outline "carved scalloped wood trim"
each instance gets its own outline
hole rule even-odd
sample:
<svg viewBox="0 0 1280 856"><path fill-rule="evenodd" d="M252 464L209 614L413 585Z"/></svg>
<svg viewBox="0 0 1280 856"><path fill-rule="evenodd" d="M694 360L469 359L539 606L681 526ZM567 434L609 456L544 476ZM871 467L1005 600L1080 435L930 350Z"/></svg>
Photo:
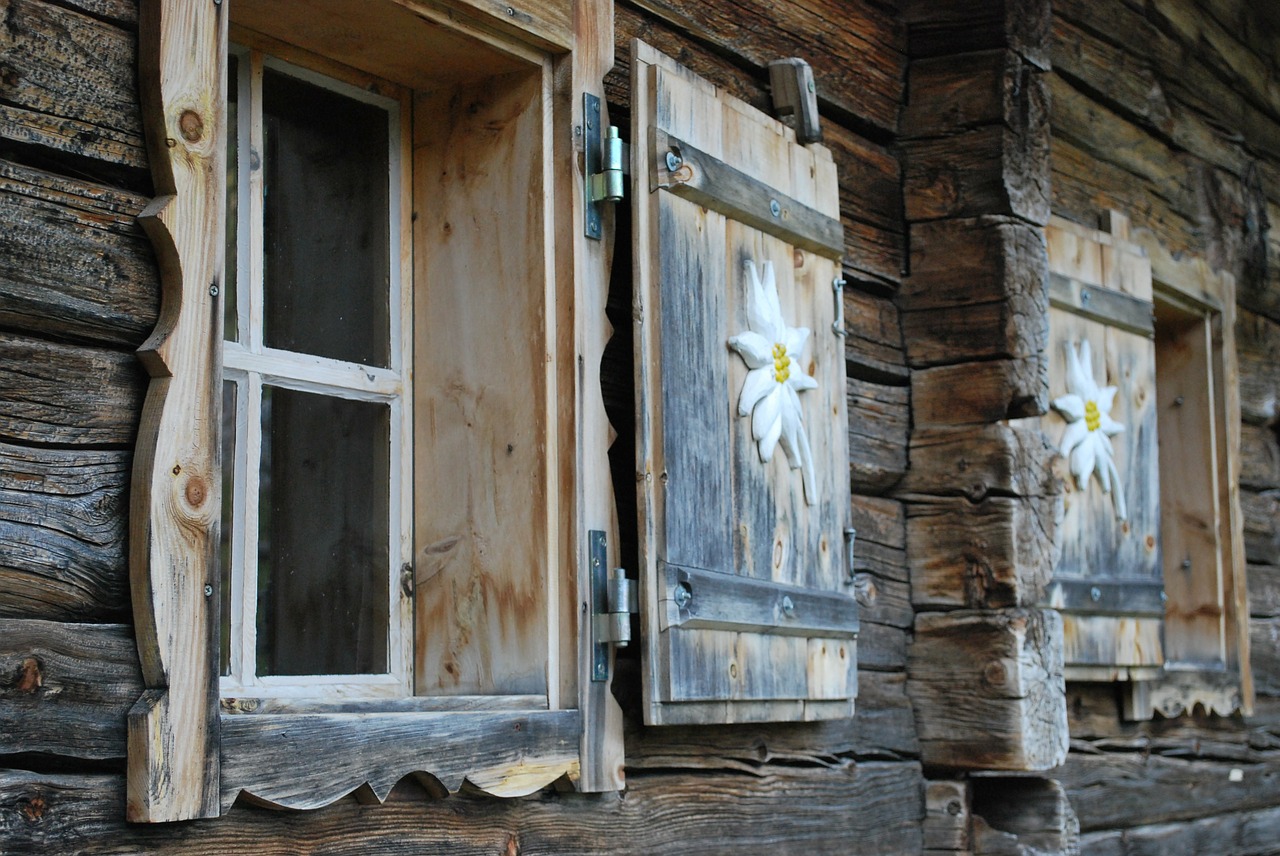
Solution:
<svg viewBox="0 0 1280 856"><path fill-rule="evenodd" d="M383 802L398 781L411 774L433 792L457 792L465 782L493 796L512 797L528 795L564 777L576 783L579 778L579 741L583 723L578 711L497 712L421 713L223 715L222 720L222 807L227 811L241 791L254 801L280 808L305 809L323 807L353 792L359 800Z"/></svg>
<svg viewBox="0 0 1280 856"><path fill-rule="evenodd" d="M216 549L219 500L217 396L220 387L219 352L222 337L220 299L223 263L225 120L221 94L225 60L226 6L207 0L142 0L139 12L140 90L150 163L158 196L139 217L155 248L162 281L162 309L157 326L138 354L151 377L135 452L130 519L130 575L138 646L147 690L128 715L128 819L154 823L217 815L218 809L218 725L216 701Z"/></svg>

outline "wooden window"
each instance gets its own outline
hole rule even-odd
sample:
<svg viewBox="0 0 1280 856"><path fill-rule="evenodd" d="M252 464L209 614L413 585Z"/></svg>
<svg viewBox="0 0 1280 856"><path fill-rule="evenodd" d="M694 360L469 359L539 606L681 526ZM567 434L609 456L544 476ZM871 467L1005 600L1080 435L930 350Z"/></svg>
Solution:
<svg viewBox="0 0 1280 856"><path fill-rule="evenodd" d="M235 181L228 242L237 271L224 290L227 322L223 355L223 488L228 514L222 527L223 697L393 697L411 691L411 603L399 570L411 562L412 456L410 273L400 261L408 255L408 139L400 127L410 112L407 93L384 84L392 99L247 48L233 51L228 60L229 143L228 178Z"/></svg>
<svg viewBox="0 0 1280 856"><path fill-rule="evenodd" d="M1127 219L1112 212L1109 231L1092 230L1055 218L1047 229L1050 269L1051 394L1055 412L1044 419L1050 436L1070 447L1071 406L1060 398L1077 391L1069 375L1078 370L1100 395L1102 415L1086 414L1076 436L1095 434L1089 421L1109 419L1124 430L1107 433L1113 469L1100 463L1083 476L1064 447L1065 514L1060 536L1062 552L1049 593L1050 604L1064 611L1067 679L1124 681L1125 716L1138 719L1176 715L1197 705L1220 715L1251 708L1241 523L1237 493L1239 426L1233 331L1234 286L1229 275L1214 273L1202 262L1176 260L1145 232L1130 237ZM1082 343L1089 341L1091 360L1086 364ZM1102 489L1111 474L1110 495Z"/></svg>

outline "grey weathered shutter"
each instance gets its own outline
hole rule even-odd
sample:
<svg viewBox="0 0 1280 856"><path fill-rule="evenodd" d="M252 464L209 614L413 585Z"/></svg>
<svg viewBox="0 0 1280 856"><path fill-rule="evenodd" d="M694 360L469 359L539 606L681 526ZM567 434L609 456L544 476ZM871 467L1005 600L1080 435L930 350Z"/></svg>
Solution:
<svg viewBox="0 0 1280 856"><path fill-rule="evenodd" d="M1064 613L1066 677L1083 680L1151 679L1164 661L1162 621L1164 617L1156 376L1151 267L1144 250L1120 234L1107 234L1057 220L1047 228L1050 274L1050 397L1056 402L1075 392L1068 377L1073 348L1078 356L1082 375L1101 388L1116 387L1113 403L1078 420L1095 445L1104 431L1088 428L1089 420L1108 416L1124 428L1109 439L1118 481L1105 493L1101 474L1086 473L1082 486L1068 470L1071 456L1064 451L1065 513L1059 536L1063 551L1049 590L1049 604ZM1060 443L1072 420L1056 405L1044 424L1051 439ZM1117 499L1118 490L1124 498L1122 516Z"/></svg>
<svg viewBox="0 0 1280 856"><path fill-rule="evenodd" d="M647 723L656 724L822 719L851 716L856 689L857 612L844 556L850 508L844 351L838 317L841 240L835 167L825 147L797 145L791 130L711 85L641 42L632 43L635 216L635 317L638 413L637 454Z"/></svg>

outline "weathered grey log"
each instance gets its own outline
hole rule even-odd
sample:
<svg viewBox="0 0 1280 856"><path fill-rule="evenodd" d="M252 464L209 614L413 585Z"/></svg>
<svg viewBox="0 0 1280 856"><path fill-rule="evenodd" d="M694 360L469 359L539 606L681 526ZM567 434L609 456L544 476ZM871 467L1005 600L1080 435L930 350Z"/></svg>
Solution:
<svg viewBox="0 0 1280 856"><path fill-rule="evenodd" d="M862 619L857 644L859 674L865 671L878 671L901 672L907 662L908 631L898 627Z"/></svg>
<svg viewBox="0 0 1280 856"><path fill-rule="evenodd" d="M859 283L846 275L847 283L843 290L844 314L846 337L846 370L849 377L882 384L906 386L910 379L902 340L900 314L896 306L887 298L872 294L859 287Z"/></svg>
<svg viewBox="0 0 1280 856"><path fill-rule="evenodd" d="M1252 616L1263 618L1280 617L1280 567L1273 565L1250 565L1247 570L1247 580L1250 612Z"/></svg>
<svg viewBox="0 0 1280 856"><path fill-rule="evenodd" d="M1264 425L1273 423L1280 415L1280 325L1266 317L1242 309L1237 316L1236 336L1239 370L1239 388L1242 420L1247 424Z"/></svg>
<svg viewBox="0 0 1280 856"><path fill-rule="evenodd" d="M910 448L911 471L899 486L898 495L914 499L916 495L947 496L961 495L976 503L991 495L1030 497L1056 496L1062 489L1050 468L1058 457L1058 451L1039 427L993 424L977 427L921 427L912 432Z"/></svg>
<svg viewBox="0 0 1280 856"><path fill-rule="evenodd" d="M1175 853L1263 853L1273 850L1275 842L1280 839L1280 806L1249 811L1235 812L1171 823L1134 826L1088 833L1080 837L1081 852L1095 856L1164 856Z"/></svg>
<svg viewBox="0 0 1280 856"><path fill-rule="evenodd" d="M1183 822L1218 814L1270 808L1280 804L1280 757L1272 756L1258 763L1239 763L1168 757L1140 752L1116 752L1089 754L1074 752L1054 775L1064 786L1079 817L1082 831L1120 828L1133 825Z"/></svg>
<svg viewBox="0 0 1280 856"><path fill-rule="evenodd" d="M1280 696L1280 618L1253 618L1249 625L1251 663L1255 690L1258 694Z"/></svg>
<svg viewBox="0 0 1280 856"><path fill-rule="evenodd" d="M0 160L0 325L62 339L76 339L137 348L155 324L159 309L159 283L153 253L135 218L148 200L140 196Z"/></svg>
<svg viewBox="0 0 1280 856"><path fill-rule="evenodd" d="M915 370L912 374L913 400L913 421L915 425L984 424L1007 418L1018 418L1041 415L1048 410L1049 399L1047 354L1039 353L1017 358L947 365Z"/></svg>
<svg viewBox="0 0 1280 856"><path fill-rule="evenodd" d="M0 8L4 34L5 73L0 79L0 136L12 142L35 145L106 166L105 173L118 176L120 166L132 171L145 170L146 162L136 84L136 35L101 19L41 0L6 0ZM133 172L133 181L139 181L140 172Z"/></svg>
<svg viewBox="0 0 1280 856"><path fill-rule="evenodd" d="M865 762L811 767L764 765L755 776L734 771L680 776L655 772L630 775L625 793L581 796L558 794L523 800L498 800L462 793L443 800L422 800L421 791L408 781L398 789L406 798L367 808L350 799L324 809L284 818L280 813L241 804L223 819L157 826L124 823L124 780L117 776L40 775L22 771L0 772L0 837L13 852L99 854L163 850L167 853L208 856L246 849L267 856L312 852L402 854L494 854L635 853L638 842L648 852L761 852L767 850L848 856L920 852L923 799L918 763Z"/></svg>
<svg viewBox="0 0 1280 856"><path fill-rule="evenodd" d="M960 218L991 214L1016 216L1039 226L1049 220L1049 142L1046 112L1042 103L1038 108L1028 107L1039 116L1029 121L1030 128L1012 129L999 125L988 125L954 136L910 141L904 144L904 195L908 220L915 222L947 218Z"/></svg>
<svg viewBox="0 0 1280 856"><path fill-rule="evenodd" d="M1240 487L1260 490L1280 488L1280 446L1277 442L1277 435L1273 429L1261 426L1245 424L1241 428L1240 469Z"/></svg>
<svg viewBox="0 0 1280 856"><path fill-rule="evenodd" d="M903 16L909 30L909 51L912 58L943 56L1007 47L1017 51L1029 60L1043 67L1048 66L1048 40L1050 29L1050 4L1045 0L981 0L974 2L959 0L911 0L903 4Z"/></svg>
<svg viewBox="0 0 1280 856"><path fill-rule="evenodd" d="M912 275L904 281L900 297L903 313L903 329L909 363L915 368L960 363L980 359L1027 357L1042 354L1048 338L1047 258L1043 235L1035 227L1006 219L993 217L923 223L912 226ZM1028 390L1025 395L1034 398L1039 391Z"/></svg>
<svg viewBox="0 0 1280 856"><path fill-rule="evenodd" d="M907 692L915 708L923 763L947 768L1040 771L1059 765L1066 756L1068 739L1064 694L1061 616L1049 610L1005 610L918 614L909 655Z"/></svg>
<svg viewBox="0 0 1280 856"><path fill-rule="evenodd" d="M996 49L952 56L915 59L911 64L906 102L901 119L900 132L905 138L925 138L951 135L995 124L1018 130L1030 116L1020 115L1034 109L1045 119L1048 115L1042 69L1026 61L1014 50Z"/></svg>
<svg viewBox="0 0 1280 856"><path fill-rule="evenodd" d="M907 457L906 440L910 425L909 390L905 387L891 386L847 378L849 425L849 462L853 489L865 493L881 493L896 484L907 471Z"/></svg>
<svg viewBox="0 0 1280 856"><path fill-rule="evenodd" d="M135 438L145 387L141 364L133 353L83 346L53 343L19 335L0 332L0 440L14 440L26 443L129 447Z"/></svg>
<svg viewBox="0 0 1280 856"><path fill-rule="evenodd" d="M1249 563L1280 564L1280 527L1276 524L1280 517L1280 490L1269 490L1261 491L1241 490L1240 495L1246 556Z"/></svg>
<svg viewBox="0 0 1280 856"><path fill-rule="evenodd" d="M923 842L926 853L945 853L970 852L970 803L969 782L962 780L927 781L925 803L926 811L923 827Z"/></svg>
<svg viewBox="0 0 1280 856"><path fill-rule="evenodd" d="M0 443L0 616L65 620L126 621L130 614L126 552L126 522L130 456L129 452L67 449L45 449Z"/></svg>
<svg viewBox="0 0 1280 856"><path fill-rule="evenodd" d="M124 759L126 748L126 714L143 688L133 630L127 625L68 624L34 620L0 619L0 755L29 753L79 759Z"/></svg>
<svg viewBox="0 0 1280 856"><path fill-rule="evenodd" d="M960 496L911 503L908 507L908 553L912 575L912 598L917 608L961 608L980 609L1033 606L1043 600L1058 554L1053 535L1057 519L1061 514L1061 502L1057 497L1025 498L993 496L975 504Z"/></svg>
<svg viewBox="0 0 1280 856"><path fill-rule="evenodd" d="M973 856L1023 856L1034 853L1059 854L1063 856L1077 856L1081 853L1079 822L1062 786L1055 780L1033 777L976 776L972 781Z"/></svg>
<svg viewBox="0 0 1280 856"><path fill-rule="evenodd" d="M856 528L858 542L864 544L868 542L901 551L905 549L905 514L902 503L896 499L864 496L855 494L852 499L852 524Z"/></svg>
<svg viewBox="0 0 1280 856"><path fill-rule="evenodd" d="M755 772L763 764L779 761L795 764L836 762L842 755L863 758L901 758L918 756L910 704L905 693L905 675L900 672L865 672L859 676L859 692L856 716L851 719L789 724L744 724L719 727L681 726L645 728L635 718L628 721L626 753L628 770L733 769Z"/></svg>

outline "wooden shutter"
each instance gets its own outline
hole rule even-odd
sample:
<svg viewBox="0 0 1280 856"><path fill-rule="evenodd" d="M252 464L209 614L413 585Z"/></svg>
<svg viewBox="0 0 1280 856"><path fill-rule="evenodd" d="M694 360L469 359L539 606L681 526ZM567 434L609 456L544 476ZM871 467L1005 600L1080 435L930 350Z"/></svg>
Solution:
<svg viewBox="0 0 1280 856"><path fill-rule="evenodd" d="M635 194L635 293L641 570L647 723L660 724L824 719L851 716L856 689L857 613L845 559L845 532L850 512L844 349L837 322L842 244L835 167L825 147L797 145L791 130L702 80L641 42L633 51L633 167ZM815 382L795 395L812 460L811 473L798 432L763 461L750 416L739 415L739 403L749 364L729 340L761 325L756 300L771 301L770 272L785 326L810 329L802 350L773 363L769 385L800 370Z"/></svg>
<svg viewBox="0 0 1280 856"><path fill-rule="evenodd" d="M1081 485L1069 471L1070 457L1063 448L1064 518L1060 531L1062 551L1049 592L1049 604L1064 613L1066 677L1083 680L1148 679L1156 676L1164 660L1163 639L1164 594L1162 565L1157 400L1151 267L1144 249L1122 237L1057 220L1047 229L1050 273L1050 397L1055 403L1073 392L1069 377L1073 348L1080 359L1080 370L1100 388L1117 388L1108 415L1124 428L1110 439L1118 482L1106 493L1101 475L1088 474ZM1060 443L1071 419L1057 405L1045 420L1045 430L1053 441ZM1084 345L1087 341L1090 361L1085 365Z"/></svg>

